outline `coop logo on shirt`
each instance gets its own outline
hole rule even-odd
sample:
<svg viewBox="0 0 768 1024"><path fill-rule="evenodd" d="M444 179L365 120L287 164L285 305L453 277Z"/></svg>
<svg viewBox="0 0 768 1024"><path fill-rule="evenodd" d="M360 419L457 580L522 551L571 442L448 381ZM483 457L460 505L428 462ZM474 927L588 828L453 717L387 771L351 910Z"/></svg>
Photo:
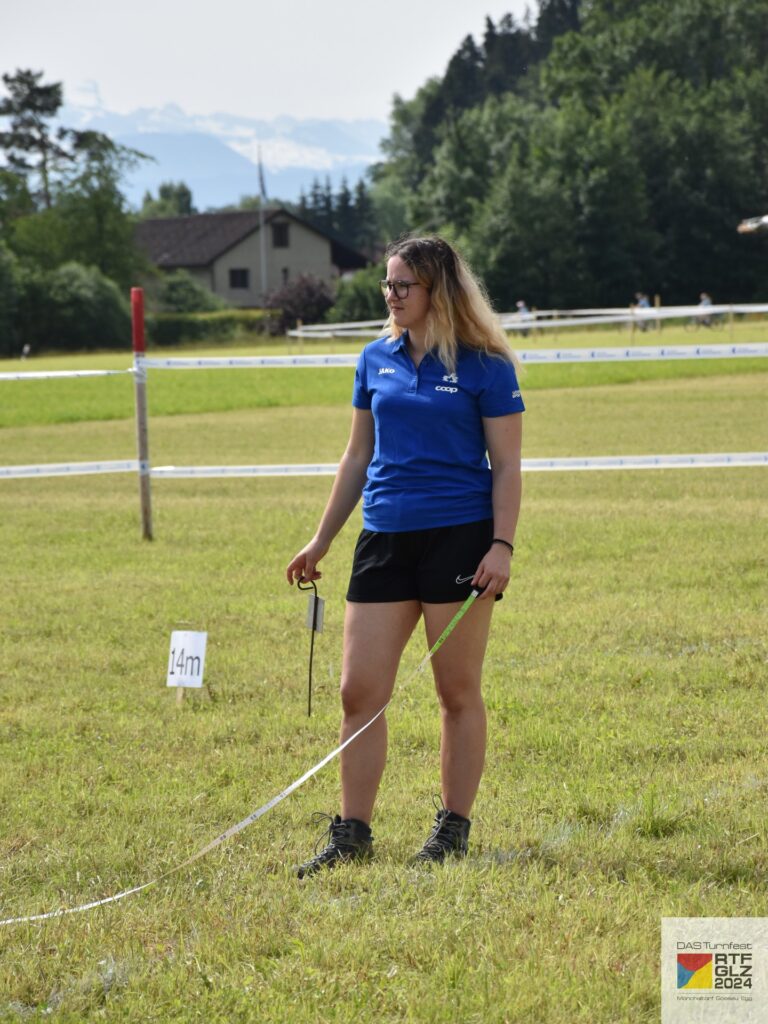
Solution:
<svg viewBox="0 0 768 1024"><path fill-rule="evenodd" d="M444 392L454 394L458 392L458 388L456 387L447 386L444 384L435 386L435 390L439 392ZM442 377L443 381L449 384L458 384L458 376L455 374L447 374Z"/></svg>

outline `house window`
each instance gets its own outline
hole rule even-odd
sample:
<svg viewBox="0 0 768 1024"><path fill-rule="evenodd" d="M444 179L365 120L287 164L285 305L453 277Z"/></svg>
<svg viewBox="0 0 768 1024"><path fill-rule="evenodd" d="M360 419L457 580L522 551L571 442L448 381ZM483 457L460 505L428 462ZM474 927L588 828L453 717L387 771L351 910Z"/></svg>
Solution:
<svg viewBox="0 0 768 1024"><path fill-rule="evenodd" d="M230 289L249 289L249 270L246 268L231 268L229 271L229 285Z"/></svg>
<svg viewBox="0 0 768 1024"><path fill-rule="evenodd" d="M289 248L289 225L287 222L277 223L272 225L272 239L274 248Z"/></svg>
<svg viewBox="0 0 768 1024"><path fill-rule="evenodd" d="M288 267L283 267L281 271L282 279L282 285L284 286L288 284L290 276L290 271Z"/></svg>

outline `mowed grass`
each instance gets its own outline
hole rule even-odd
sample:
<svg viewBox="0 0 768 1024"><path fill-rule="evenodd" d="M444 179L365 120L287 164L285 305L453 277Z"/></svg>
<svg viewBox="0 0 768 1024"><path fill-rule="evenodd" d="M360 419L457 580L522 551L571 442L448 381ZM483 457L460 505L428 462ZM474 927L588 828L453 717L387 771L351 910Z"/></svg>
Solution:
<svg viewBox="0 0 768 1024"><path fill-rule="evenodd" d="M670 380L640 380L624 384L605 384L584 388L576 386L523 389L526 403L524 455L530 458L564 456L761 451L768 445L768 418L766 414L767 360L748 372ZM298 392L306 396L306 404L289 404L221 412L194 412L192 403L183 414L150 414L149 445L152 465L237 465L300 463L335 463L341 455L348 436L353 369L334 371L318 370L314 380L319 388L326 373L343 375L336 404L315 404L310 390ZM0 430L0 466L136 458L135 425L131 417L97 422L19 425ZM304 378L305 370L281 370L283 391L294 395ZM256 394L263 388L262 370L240 371ZM96 381L73 381L87 389L99 386ZM185 375L194 383L200 370ZM207 374L215 384L217 370ZM166 379L161 375L156 383L161 388ZM547 368L536 368L543 377ZM194 387L188 397L193 403Z"/></svg>
<svg viewBox="0 0 768 1024"><path fill-rule="evenodd" d="M38 924L0 928L0 1020L271 1022L648 1022L658 1020L661 916L765 916L767 757L765 740L766 628L766 473L764 469L528 474L511 589L497 608L485 678L490 730L488 766L476 807L470 858L439 870L415 870L407 861L428 832L438 780L438 716L428 672L403 686L424 648L418 633L407 650L389 720L391 752L375 819L377 859L306 883L296 882L292 866L309 855L318 832L309 815L338 809L338 772L332 764L273 811L202 861L123 903ZM326 629L316 642L315 715L306 719L306 598L284 584L282 567L312 532L330 486L327 479L159 481L153 485L156 541L140 542L135 477L113 477L0 481L0 615L0 918L77 905L149 880L184 859L298 777L336 744L343 594L358 522L354 516L325 560ZM715 376L564 385L559 377L527 392L526 456L765 449L766 371L718 363ZM350 370L338 401L295 402L301 371L285 370L274 386L291 401L219 413L193 398L183 413L152 416L152 463L203 464L336 460L347 435ZM15 424L0 432L3 464L133 456L132 421ZM164 684L170 634L174 628L208 630L207 693L189 695L180 709ZM262 378L240 372L256 391Z"/></svg>
<svg viewBox="0 0 768 1024"><path fill-rule="evenodd" d="M228 412L276 407L333 406L349 401L351 369L309 368L294 370L287 388L283 371L267 368L247 372L240 370L149 371L148 398L151 415L183 415L188 412ZM131 375L102 378L0 382L0 427L126 419L134 415L134 390ZM766 358L742 358L725 360L695 360L551 365L526 365L520 378L526 392L547 388L589 387L646 381L705 379L765 371ZM733 332L687 332L681 327L666 326L662 333L606 329L559 333L556 338L544 333L511 340L517 349L615 347L661 345L751 344L768 341L768 322L759 320L736 322ZM149 354L164 356L246 355L336 353L357 354L364 341L326 340L303 343L285 339L270 345L237 349L204 348L187 351L166 348ZM126 370L133 364L129 351L123 353L46 356L26 361L0 360L0 373L93 369Z"/></svg>

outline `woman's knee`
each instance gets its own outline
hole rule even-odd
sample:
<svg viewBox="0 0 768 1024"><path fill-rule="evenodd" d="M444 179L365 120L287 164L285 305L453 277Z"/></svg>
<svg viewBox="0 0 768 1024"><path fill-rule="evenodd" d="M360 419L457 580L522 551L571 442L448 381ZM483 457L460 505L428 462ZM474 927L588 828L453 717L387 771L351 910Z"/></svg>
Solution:
<svg viewBox="0 0 768 1024"><path fill-rule="evenodd" d="M469 712L482 710L485 706L478 686L474 684L470 685L442 685L438 682L436 687L439 702L442 713L453 716Z"/></svg>
<svg viewBox="0 0 768 1024"><path fill-rule="evenodd" d="M364 680L353 677L342 678L340 692L342 709L345 716L350 717L369 712L373 714L385 703L387 698L378 698L373 688Z"/></svg>

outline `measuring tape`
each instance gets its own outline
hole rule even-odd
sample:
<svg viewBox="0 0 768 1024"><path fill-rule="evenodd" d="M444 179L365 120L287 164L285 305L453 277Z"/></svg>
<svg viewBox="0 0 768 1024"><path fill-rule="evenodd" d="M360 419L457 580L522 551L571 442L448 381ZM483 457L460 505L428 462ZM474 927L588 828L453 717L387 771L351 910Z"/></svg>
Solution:
<svg viewBox="0 0 768 1024"><path fill-rule="evenodd" d="M41 921L90 910L116 902L150 888L194 863L252 824L296 790L324 767L380 718L390 704L391 699L365 724L321 760L283 790L245 818L226 830L189 858L150 881L102 899L71 908L66 908L35 915L0 920L0 926ZM406 681L406 686L420 673L449 636L477 598L479 591L473 591L448 624L438 639Z"/></svg>

